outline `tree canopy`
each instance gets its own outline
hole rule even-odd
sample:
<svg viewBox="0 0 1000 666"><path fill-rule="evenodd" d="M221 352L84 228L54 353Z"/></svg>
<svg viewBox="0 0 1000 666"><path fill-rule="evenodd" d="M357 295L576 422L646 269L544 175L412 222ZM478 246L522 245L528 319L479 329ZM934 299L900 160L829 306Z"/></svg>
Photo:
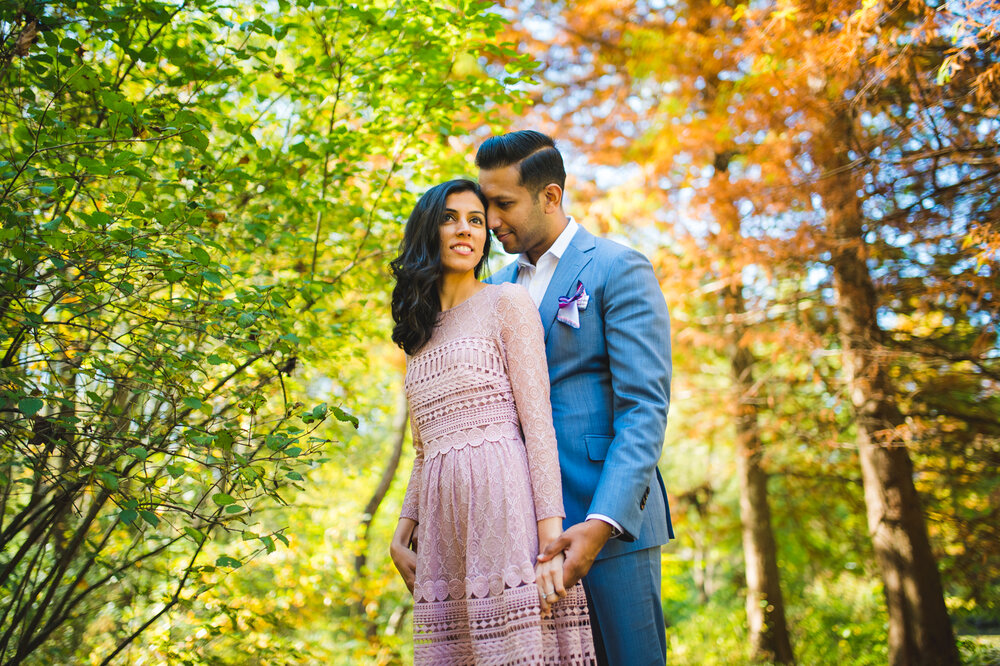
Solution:
<svg viewBox="0 0 1000 666"><path fill-rule="evenodd" d="M678 539L663 550L664 596L671 663L909 663L924 626L953 626L922 652L935 663L992 663L1000 650L1000 561L998 523L1000 420L997 274L1000 257L1000 4L993 0L963 2L520 1L399 1L13 0L0 10L0 663L219 664L404 663L410 661L409 597L386 553L411 462L401 381L406 358L390 341L388 265L416 197L434 182L474 174L474 146L491 133L533 127L553 134L568 159L567 211L590 230L639 247L651 258L672 311L675 378L662 463ZM893 587L896 575L939 583L910 592Z"/></svg>

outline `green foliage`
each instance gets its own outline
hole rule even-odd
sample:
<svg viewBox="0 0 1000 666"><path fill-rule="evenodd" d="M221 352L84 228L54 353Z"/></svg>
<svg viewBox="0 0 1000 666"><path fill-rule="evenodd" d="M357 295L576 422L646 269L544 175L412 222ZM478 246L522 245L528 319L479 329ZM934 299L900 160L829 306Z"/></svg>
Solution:
<svg viewBox="0 0 1000 666"><path fill-rule="evenodd" d="M849 664L853 666L876 666L887 662L885 610L881 607L880 590L866 576L848 573L840 576L819 578L799 593L792 593L785 598L799 662L805 664ZM683 618L668 627L668 662L678 664L750 665L754 663L745 637L747 632L744 599L727 589L720 591L708 604L690 608ZM673 584L682 583L675 578Z"/></svg>
<svg viewBox="0 0 1000 666"><path fill-rule="evenodd" d="M96 2L9 2L0 7L0 495L3 511L0 572L0 663L96 658L95 664L122 660L143 633L170 626L169 616L194 609L263 555L277 556L290 544L288 524L264 516L306 485L345 432L334 421L362 429L344 367L366 353L364 343L385 325L384 265L394 249L415 192L467 166L450 153L446 138L499 112L521 74L517 67L500 80L452 70L459 55L483 51L503 22L482 3L340 3ZM171 653L171 663L197 663L196 651ZM292 372L310 377L311 386L292 380ZM216 596L208 605L229 612Z"/></svg>

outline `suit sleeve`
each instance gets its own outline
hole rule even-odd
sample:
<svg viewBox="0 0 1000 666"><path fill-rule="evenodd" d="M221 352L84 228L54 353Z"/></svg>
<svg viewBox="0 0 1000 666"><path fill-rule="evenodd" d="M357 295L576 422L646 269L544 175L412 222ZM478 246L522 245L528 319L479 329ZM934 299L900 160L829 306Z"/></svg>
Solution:
<svg viewBox="0 0 1000 666"><path fill-rule="evenodd" d="M624 531L621 539L632 542L637 538L642 522L642 502L646 492L658 492L655 469L661 455L669 405L671 372L669 315L658 281L648 260L638 252L630 251L622 254L611 268L602 301L609 368L613 392L613 421L614 435L588 513L606 515L619 523Z"/></svg>

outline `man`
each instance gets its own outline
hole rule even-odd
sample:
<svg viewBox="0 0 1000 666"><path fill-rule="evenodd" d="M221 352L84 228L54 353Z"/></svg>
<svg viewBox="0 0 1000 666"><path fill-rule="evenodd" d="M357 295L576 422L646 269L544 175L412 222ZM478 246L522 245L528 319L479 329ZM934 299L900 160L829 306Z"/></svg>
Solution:
<svg viewBox="0 0 1000 666"><path fill-rule="evenodd" d="M519 258L492 277L490 282L516 282L525 286L539 308L545 333L554 423L558 442L567 530L539 556L543 561L564 549L564 585L569 587L582 577L589 600L594 638L601 663L625 666L665 663L665 635L660 596L660 547L673 537L665 491L656 466L661 453L668 408L671 367L668 311L651 265L643 255L617 243L593 236L565 214L561 204L566 176L562 158L552 139L536 131L521 131L487 139L476 154L480 184L488 202L486 222L506 251Z"/></svg>

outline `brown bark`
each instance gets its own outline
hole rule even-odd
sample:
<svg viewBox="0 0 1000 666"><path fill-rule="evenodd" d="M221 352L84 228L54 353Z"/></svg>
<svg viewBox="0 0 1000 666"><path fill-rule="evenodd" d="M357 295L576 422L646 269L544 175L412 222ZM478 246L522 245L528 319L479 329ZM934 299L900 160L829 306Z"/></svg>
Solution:
<svg viewBox="0 0 1000 666"><path fill-rule="evenodd" d="M723 295L725 311L732 324L729 330L732 386L736 407L736 432L738 471L740 486L740 511L747 586L746 608L753 658L758 661L769 661L781 664L794 664L794 657L788 631L778 565L776 543L772 527L767 488L768 476L762 465L763 446L760 438L753 372L754 359L744 340L745 327L741 323L746 312L742 291L743 284L737 264ZM717 154L712 185L716 203L713 208L720 227L720 244L723 249L736 247L741 241L739 214L729 193L727 170L732 153Z"/></svg>
<svg viewBox="0 0 1000 666"><path fill-rule="evenodd" d="M746 609L754 660L786 664L795 663L788 631L778 565L776 543L772 527L767 488L768 476L762 465L763 450L759 432L753 375L753 358L746 346L741 344L742 328L737 326L733 334L734 341L731 368L737 410L736 421L738 471L740 483L740 511L747 586ZM727 311L738 316L744 312L742 296L736 288L730 288L726 299L730 306Z"/></svg>
<svg viewBox="0 0 1000 666"><path fill-rule="evenodd" d="M363 535L361 549L355 558L354 565L355 573L359 580L364 576L364 571L367 561L370 529L377 512L388 492L397 472L408 427L408 407L405 395L401 390L400 403L397 412L397 417L393 425L394 438L392 452L378 484L365 508L362 520L362 529ZM369 621L366 633L369 638L376 638L378 627L374 622ZM366 600L362 597L355 606L355 610L360 616L365 614Z"/></svg>
<svg viewBox="0 0 1000 666"><path fill-rule="evenodd" d="M396 475L401 457L403 445L408 428L408 410L406 401L404 396L397 414L397 418L393 425L393 430L395 434L391 456L381 476L379 483L374 491L365 508L362 520L363 541L366 547L371 526L379 507L387 494ZM361 575L363 568L367 562L367 549L357 555L354 567L357 574Z"/></svg>
<svg viewBox="0 0 1000 666"><path fill-rule="evenodd" d="M864 237L863 214L857 192L861 189L859 174L852 169L847 153L851 132L851 116L843 112L828 119L829 138L816 152L819 163L829 176L819 183L828 226L834 243L831 254L839 333L848 391L856 413L857 438L870 534L883 583L889 618L889 650L891 666L957 666L960 662L935 557L931 548L920 500L913 482L913 466L909 453L896 428L904 424L887 370L877 318L877 296L868 266Z"/></svg>

